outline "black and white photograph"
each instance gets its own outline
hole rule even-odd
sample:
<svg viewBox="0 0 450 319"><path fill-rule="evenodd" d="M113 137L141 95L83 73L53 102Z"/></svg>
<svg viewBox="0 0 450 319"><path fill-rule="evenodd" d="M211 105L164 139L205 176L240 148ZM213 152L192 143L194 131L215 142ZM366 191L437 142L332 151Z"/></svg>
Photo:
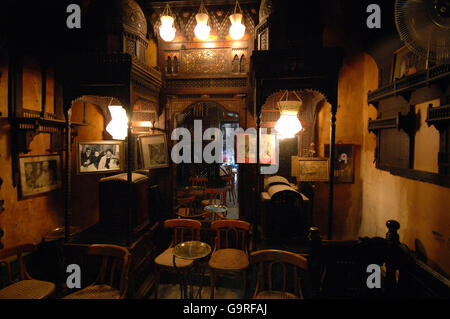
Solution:
<svg viewBox="0 0 450 319"><path fill-rule="evenodd" d="M35 156L21 157L19 161L20 163L21 189L21 193L22 197L26 197L45 193L57 189L61 187L60 158L58 155L52 155L48 156Z"/></svg>
<svg viewBox="0 0 450 319"><path fill-rule="evenodd" d="M77 159L78 157L77 171L79 174L90 173L113 172L119 172L123 170L123 142L117 141L92 141L90 142L81 142L77 143Z"/></svg>
<svg viewBox="0 0 450 319"><path fill-rule="evenodd" d="M142 168L145 169L163 168L169 166L168 152L166 134L155 134L153 135L140 136L139 140Z"/></svg>

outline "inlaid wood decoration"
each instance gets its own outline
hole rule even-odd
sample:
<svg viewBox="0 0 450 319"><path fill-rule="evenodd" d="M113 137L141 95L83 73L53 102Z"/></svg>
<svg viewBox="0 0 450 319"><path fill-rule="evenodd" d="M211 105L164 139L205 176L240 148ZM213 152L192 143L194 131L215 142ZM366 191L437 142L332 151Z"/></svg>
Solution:
<svg viewBox="0 0 450 319"><path fill-rule="evenodd" d="M181 66L180 70L182 74L199 75L204 75L226 73L231 73L231 67L230 60L231 52L231 48L227 48L223 49L195 49L181 50Z"/></svg>

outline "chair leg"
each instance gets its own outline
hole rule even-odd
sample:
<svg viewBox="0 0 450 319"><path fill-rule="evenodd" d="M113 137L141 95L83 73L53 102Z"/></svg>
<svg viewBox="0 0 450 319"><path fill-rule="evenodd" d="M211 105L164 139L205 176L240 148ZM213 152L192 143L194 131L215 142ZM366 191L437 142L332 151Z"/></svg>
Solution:
<svg viewBox="0 0 450 319"><path fill-rule="evenodd" d="M214 299L215 282L215 271L212 269L210 269L210 299Z"/></svg>
<svg viewBox="0 0 450 319"><path fill-rule="evenodd" d="M160 278L160 270L157 268L155 272L155 299L158 299L157 295L158 291L159 282Z"/></svg>
<svg viewBox="0 0 450 319"><path fill-rule="evenodd" d="M242 277L242 283L243 297L245 300L246 292L246 286L247 276L247 272L246 268L243 272Z"/></svg>

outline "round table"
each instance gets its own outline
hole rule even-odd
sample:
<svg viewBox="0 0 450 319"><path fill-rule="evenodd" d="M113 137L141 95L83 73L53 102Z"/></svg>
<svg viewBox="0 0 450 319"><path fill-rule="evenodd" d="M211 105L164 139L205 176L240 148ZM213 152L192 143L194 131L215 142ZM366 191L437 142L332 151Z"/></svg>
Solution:
<svg viewBox="0 0 450 319"><path fill-rule="evenodd" d="M183 292L185 291L184 283L185 281L181 276L176 266L176 258L186 259L191 260L199 260L208 256L211 252L211 247L209 244L199 241L188 241L177 244L173 249L173 263L174 267L180 278L180 295L181 299L187 299L187 294ZM189 298L193 299L193 289L191 272L187 272L187 275L190 287L190 293ZM200 280L200 284L198 292L198 296L201 300L201 295L202 285L205 268L204 266Z"/></svg>
<svg viewBox="0 0 450 319"><path fill-rule="evenodd" d="M209 205L205 206L203 210L209 213L212 213L214 216L212 219L215 220L215 216L219 215L221 217L226 217L227 213L227 207L223 205L211 204L213 205Z"/></svg>

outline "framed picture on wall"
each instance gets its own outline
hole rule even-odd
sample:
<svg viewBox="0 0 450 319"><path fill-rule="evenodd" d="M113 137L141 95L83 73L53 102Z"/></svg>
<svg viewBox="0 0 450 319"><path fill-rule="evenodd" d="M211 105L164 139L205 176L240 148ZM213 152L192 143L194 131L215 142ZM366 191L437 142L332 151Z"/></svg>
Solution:
<svg viewBox="0 0 450 319"><path fill-rule="evenodd" d="M335 169L334 173L335 183L354 183L354 144L335 144L335 150L334 169ZM330 147L329 143L324 145L325 149L324 151L325 157L329 157Z"/></svg>
<svg viewBox="0 0 450 319"><path fill-rule="evenodd" d="M235 163L256 163L256 153L257 149L256 145L257 141L256 130L255 134L251 133L236 133L236 141L235 146L236 144L236 150L235 154L236 158Z"/></svg>
<svg viewBox="0 0 450 319"><path fill-rule="evenodd" d="M41 156L28 156L19 158L20 174L20 189L22 198L46 193L54 190L60 188L62 184L61 175L61 161L59 155L45 155Z"/></svg>
<svg viewBox="0 0 450 319"><path fill-rule="evenodd" d="M426 66L425 59L419 57L412 52L405 46L394 52L393 56L392 69L392 73L391 80L393 81L413 74L420 71L425 70Z"/></svg>
<svg viewBox="0 0 450 319"><path fill-rule="evenodd" d="M312 157L305 158L294 156L292 156L292 176L295 176L299 182L312 181L320 182L324 182L328 181L329 177L328 168L329 170L328 158L324 158Z"/></svg>
<svg viewBox="0 0 450 319"><path fill-rule="evenodd" d="M168 145L167 142L166 134L154 134L152 135L145 135L139 136L140 155L141 157L142 169L151 169L169 167Z"/></svg>
<svg viewBox="0 0 450 319"><path fill-rule="evenodd" d="M123 141L87 141L85 142L77 142L76 151L77 149L77 173L80 174L104 173L115 172L120 172L124 170L125 166L123 146Z"/></svg>
<svg viewBox="0 0 450 319"><path fill-rule="evenodd" d="M267 165L276 165L277 163L278 156L277 155L277 146L276 148L277 136L274 134L260 134L260 153L259 158L260 164Z"/></svg>

